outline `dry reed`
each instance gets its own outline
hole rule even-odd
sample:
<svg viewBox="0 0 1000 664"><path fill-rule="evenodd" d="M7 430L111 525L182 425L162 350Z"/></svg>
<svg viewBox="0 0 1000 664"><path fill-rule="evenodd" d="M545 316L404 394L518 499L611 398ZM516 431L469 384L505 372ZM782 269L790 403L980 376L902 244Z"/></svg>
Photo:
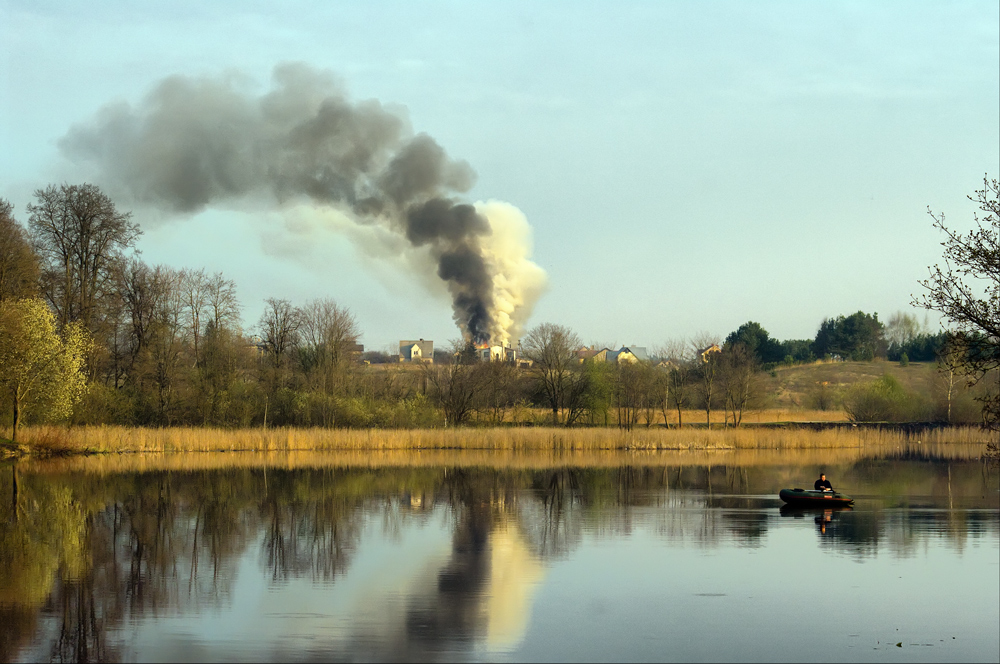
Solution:
<svg viewBox="0 0 1000 664"><path fill-rule="evenodd" d="M885 429L837 428L817 431L799 428L679 429L650 428L624 432L615 429L495 428L393 430L293 429L132 428L112 426L87 427L32 427L25 430L23 440L41 453L81 454L214 452L371 451L408 450L550 451L554 452L612 450L776 450L854 448L864 449L916 444L985 444L985 433L971 426L929 430L914 434Z"/></svg>

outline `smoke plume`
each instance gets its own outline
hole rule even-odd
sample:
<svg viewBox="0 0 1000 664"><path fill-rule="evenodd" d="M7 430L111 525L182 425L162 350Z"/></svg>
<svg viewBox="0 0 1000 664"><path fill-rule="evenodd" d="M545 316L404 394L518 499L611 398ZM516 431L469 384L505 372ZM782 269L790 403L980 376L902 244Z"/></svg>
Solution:
<svg viewBox="0 0 1000 664"><path fill-rule="evenodd" d="M451 295L455 320L465 336L477 342L507 343L519 333L545 283L545 272L531 261L530 227L516 207L496 202L470 204L459 197L475 183L475 173L466 161L451 159L435 140L424 133L413 134L404 115L373 100L352 102L331 74L300 64L285 64L274 68L272 89L259 96L247 90L246 80L234 75L212 78L173 76L162 80L138 106L122 103L106 106L90 122L73 127L59 144L69 158L96 166L99 180L145 203L172 213L192 213L249 197L265 196L277 205L299 202L306 196L315 204L346 210L358 224L380 224L406 239L412 248L427 248Z"/></svg>

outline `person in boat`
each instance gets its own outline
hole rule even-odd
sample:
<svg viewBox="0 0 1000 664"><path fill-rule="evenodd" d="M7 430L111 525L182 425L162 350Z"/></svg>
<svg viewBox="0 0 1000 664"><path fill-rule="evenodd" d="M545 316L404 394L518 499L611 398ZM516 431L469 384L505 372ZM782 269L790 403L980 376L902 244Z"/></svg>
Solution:
<svg viewBox="0 0 1000 664"><path fill-rule="evenodd" d="M832 485L826 477L825 473L821 473L820 478L816 481L814 485L814 489L818 491L830 492L834 491Z"/></svg>

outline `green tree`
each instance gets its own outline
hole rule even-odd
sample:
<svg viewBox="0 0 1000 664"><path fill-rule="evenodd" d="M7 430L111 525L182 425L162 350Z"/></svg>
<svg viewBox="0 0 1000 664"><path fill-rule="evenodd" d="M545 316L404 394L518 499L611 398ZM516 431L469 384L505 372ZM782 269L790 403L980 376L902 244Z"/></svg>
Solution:
<svg viewBox="0 0 1000 664"><path fill-rule="evenodd" d="M750 321L741 326L727 337L724 343L724 350L741 343L746 351L756 358L757 362L761 364L776 363L783 360L785 354L780 342L770 337L768 332L758 323Z"/></svg>
<svg viewBox="0 0 1000 664"><path fill-rule="evenodd" d="M885 344L882 324L878 319L878 314L869 314L859 311L846 317L842 315L831 319L824 319L813 343L813 351L817 357L836 354L849 359L869 361L885 355Z"/></svg>
<svg viewBox="0 0 1000 664"><path fill-rule="evenodd" d="M90 338L80 325L66 325L61 336L56 332L54 316L40 298L0 302L0 386L12 409L12 440L16 442L18 427L27 414L42 419L61 419L69 416L75 403L79 400L85 391L84 358L90 347Z"/></svg>

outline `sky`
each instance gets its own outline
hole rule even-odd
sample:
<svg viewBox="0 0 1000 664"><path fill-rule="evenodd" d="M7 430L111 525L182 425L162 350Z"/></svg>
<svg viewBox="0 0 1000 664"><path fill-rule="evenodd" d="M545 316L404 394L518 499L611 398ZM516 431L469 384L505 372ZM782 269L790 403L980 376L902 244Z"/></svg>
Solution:
<svg viewBox="0 0 1000 664"><path fill-rule="evenodd" d="M970 227L975 206L965 198L1000 170L1000 5L996 2L502 2L170 2L0 2L0 196L11 200L22 223L34 190L52 183L84 181L89 174L59 149L60 138L111 103L138 104L165 76L242 76L250 87L267 90L275 65L294 61L334 73L354 100L377 99L477 171L468 201L501 200L520 208L533 228L533 260L548 272L548 284L526 325L551 322L569 326L586 343L652 345L708 333L723 337L748 320L758 321L776 338L812 338L823 318L860 311L877 312L883 321L908 306L929 266L941 260L940 238L927 214L928 205L960 229ZM248 201L189 214L171 214L121 202L145 230L138 246L146 262L219 271L237 283L247 330L254 328L268 296L296 302L330 296L356 314L367 349L394 348L399 339L430 338L440 345L459 336L444 287L391 254L360 243L351 229L317 222L308 209L261 207Z"/></svg>

